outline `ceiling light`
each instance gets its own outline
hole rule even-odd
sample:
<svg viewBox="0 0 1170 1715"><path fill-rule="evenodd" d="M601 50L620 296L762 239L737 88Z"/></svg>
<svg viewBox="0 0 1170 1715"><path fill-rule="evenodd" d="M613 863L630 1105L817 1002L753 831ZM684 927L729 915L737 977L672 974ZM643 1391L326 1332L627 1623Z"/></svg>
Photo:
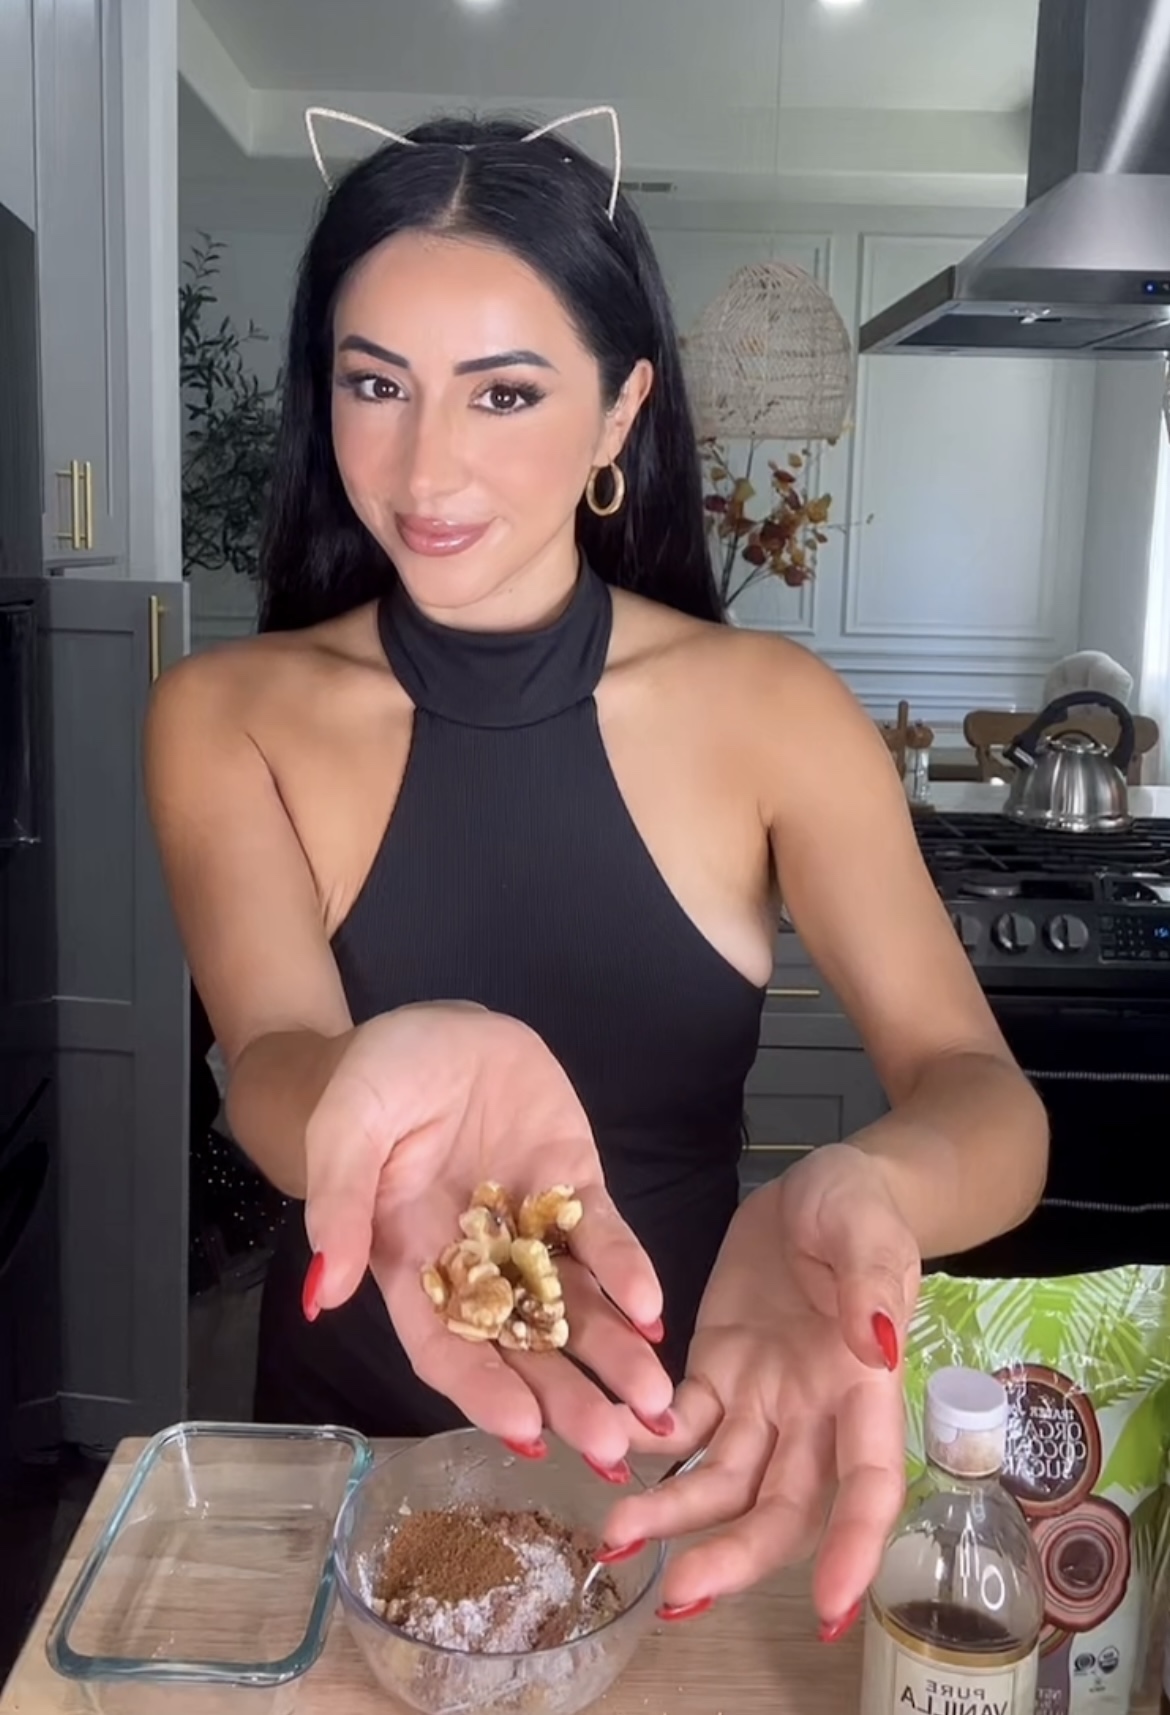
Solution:
<svg viewBox="0 0 1170 1715"><path fill-rule="evenodd" d="M820 0L821 5L827 9L834 10L844 10L855 7L863 3L863 0Z"/></svg>

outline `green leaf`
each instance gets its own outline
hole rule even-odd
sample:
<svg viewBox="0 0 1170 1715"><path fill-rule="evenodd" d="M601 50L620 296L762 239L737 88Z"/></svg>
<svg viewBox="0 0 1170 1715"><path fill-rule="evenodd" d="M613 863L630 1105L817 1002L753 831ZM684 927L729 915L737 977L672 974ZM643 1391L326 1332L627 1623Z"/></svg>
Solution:
<svg viewBox="0 0 1170 1715"><path fill-rule="evenodd" d="M1165 1383L1153 1391L1134 1408L1121 1430L1101 1474L1097 1487L1104 1494L1115 1488L1129 1494L1136 1494L1147 1488L1159 1488L1163 1477L1168 1443L1170 1439L1170 1384Z"/></svg>
<svg viewBox="0 0 1170 1715"><path fill-rule="evenodd" d="M281 383L266 389L245 363L243 345L268 337L252 321L242 335L230 317L219 313L215 284L223 247L202 233L184 263L179 293L180 377L184 414L182 493L183 574L196 570L223 567L249 575L257 570L259 530L272 469L278 424Z"/></svg>
<svg viewBox="0 0 1170 1715"><path fill-rule="evenodd" d="M984 1367L996 1369L1023 1356L1032 1357L1029 1336L1034 1303L1032 1288L1039 1283L1012 1281L998 1284L993 1291L984 1290L985 1300L981 1319L984 1331Z"/></svg>
<svg viewBox="0 0 1170 1715"><path fill-rule="evenodd" d="M1035 1280L979 1281L938 1274L926 1277L909 1333L905 1377L910 1456L920 1458L926 1382L932 1370L952 1362L990 1371L1022 1363L1043 1363L1072 1379L1089 1395L1098 1414L1135 1402L1109 1451L1099 1487L1135 1496L1160 1484L1166 1451L1170 1446L1170 1270L1135 1266L1075 1277Z"/></svg>
<svg viewBox="0 0 1170 1715"><path fill-rule="evenodd" d="M1132 1513L1130 1523L1134 1559L1139 1572L1156 1589L1160 1587L1165 1577L1168 1544L1166 1491L1159 1485L1142 1500Z"/></svg>

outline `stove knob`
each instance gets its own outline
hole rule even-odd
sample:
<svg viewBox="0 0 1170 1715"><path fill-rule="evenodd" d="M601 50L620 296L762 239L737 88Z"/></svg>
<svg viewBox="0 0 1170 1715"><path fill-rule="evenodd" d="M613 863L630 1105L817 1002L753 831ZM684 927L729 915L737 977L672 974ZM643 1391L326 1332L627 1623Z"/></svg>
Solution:
<svg viewBox="0 0 1170 1715"><path fill-rule="evenodd" d="M1083 951L1088 944L1090 937L1088 928L1084 921L1074 915L1060 914L1050 919L1046 926L1046 938L1050 947L1057 953L1063 954Z"/></svg>
<svg viewBox="0 0 1170 1715"><path fill-rule="evenodd" d="M964 949L970 954L978 947L981 926L978 918L965 912L953 911L950 915L951 922Z"/></svg>
<svg viewBox="0 0 1170 1715"><path fill-rule="evenodd" d="M1036 929L1032 919L1016 912L1002 914L994 924L992 934L997 946L1006 953L1017 954L1025 952L1035 943Z"/></svg>

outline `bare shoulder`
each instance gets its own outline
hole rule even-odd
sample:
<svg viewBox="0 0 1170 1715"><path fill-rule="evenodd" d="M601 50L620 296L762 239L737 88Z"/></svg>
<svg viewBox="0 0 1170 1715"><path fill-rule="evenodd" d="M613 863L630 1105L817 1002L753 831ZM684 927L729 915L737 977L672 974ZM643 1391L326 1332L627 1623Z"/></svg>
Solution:
<svg viewBox="0 0 1170 1715"><path fill-rule="evenodd" d="M618 700L643 733L660 724L669 728L673 741L715 759L720 776L753 802L762 825L772 829L813 816L829 781L849 780L856 804L869 804L863 815L902 815L905 801L877 725L836 672L798 642L782 635L702 621L621 592L615 600L615 640L608 671Z"/></svg>
<svg viewBox="0 0 1170 1715"><path fill-rule="evenodd" d="M779 633L753 630L698 619L622 590L615 593L615 614L619 616L612 666L617 669L655 664L663 674L684 676L696 690L709 687L737 717L748 707L771 724L798 716L848 726L868 719L838 675L803 645Z"/></svg>
<svg viewBox="0 0 1170 1715"><path fill-rule="evenodd" d="M339 703L354 704L347 687L374 676L364 671L361 611L329 627L250 639L188 658L164 674L154 689L145 732L144 768L147 803L192 975L231 1066L252 1040L274 1031L305 1029L332 1036L349 1028L349 1011L328 943L325 908L332 871L322 887L296 813L297 789L325 753L325 768L345 751L329 724Z"/></svg>
<svg viewBox="0 0 1170 1715"><path fill-rule="evenodd" d="M378 648L372 608L364 607L333 621L300 631L264 634L226 643L183 659L165 672L154 687L147 722L148 741L164 739L172 732L201 732L207 737L234 733L260 743L265 732L290 720L299 725L313 709L328 705L344 688L366 682L373 672L385 682L385 659Z"/></svg>

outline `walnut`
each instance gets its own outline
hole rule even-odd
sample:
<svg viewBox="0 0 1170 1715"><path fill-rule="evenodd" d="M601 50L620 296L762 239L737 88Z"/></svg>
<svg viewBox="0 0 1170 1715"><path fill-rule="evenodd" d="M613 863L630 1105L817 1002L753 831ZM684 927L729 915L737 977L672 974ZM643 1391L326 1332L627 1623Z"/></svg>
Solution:
<svg viewBox="0 0 1170 1715"><path fill-rule="evenodd" d="M501 1268L488 1257L485 1249L472 1240L465 1240L449 1246L440 1258L439 1267L453 1290L461 1291L499 1275Z"/></svg>
<svg viewBox="0 0 1170 1715"><path fill-rule="evenodd" d="M511 1248L511 1260L512 1268L524 1288L537 1300L550 1303L562 1297L561 1283L548 1246L541 1240L534 1238L519 1238L513 1241Z"/></svg>
<svg viewBox="0 0 1170 1715"><path fill-rule="evenodd" d="M473 1193L470 1204L470 1209L483 1208L495 1215L501 1225L509 1228L514 1236L518 1230L516 1216L512 1202L504 1188L494 1181L486 1181L478 1185Z"/></svg>
<svg viewBox="0 0 1170 1715"><path fill-rule="evenodd" d="M519 1210L518 1231L520 1236L560 1244L581 1220L583 1212L582 1205L571 1186L561 1185L524 1198Z"/></svg>
<svg viewBox="0 0 1170 1715"><path fill-rule="evenodd" d="M507 1321L498 1336L498 1344L506 1350L542 1352L562 1349L567 1343L569 1336L568 1322L562 1317L546 1328L535 1326L519 1317Z"/></svg>
<svg viewBox="0 0 1170 1715"><path fill-rule="evenodd" d="M482 1277L464 1289L453 1293L446 1308L449 1327L461 1333L466 1326L482 1331L482 1338L494 1339L514 1311L514 1291L511 1283L496 1270L490 1277Z"/></svg>
<svg viewBox="0 0 1170 1715"><path fill-rule="evenodd" d="M504 1324L497 1337L499 1346L504 1350L523 1351L531 1350L530 1337L530 1330L527 1324L518 1319L512 1319Z"/></svg>
<svg viewBox="0 0 1170 1715"><path fill-rule="evenodd" d="M490 1328L477 1326L473 1324L453 1319L447 1319L447 1329L470 1343L488 1343L499 1337L498 1333L494 1333Z"/></svg>
<svg viewBox="0 0 1170 1715"><path fill-rule="evenodd" d="M487 1181L476 1187L469 1206L458 1219L462 1237L447 1246L436 1262L421 1270L421 1287L451 1332L472 1342L496 1341L506 1350L539 1352L562 1349L570 1334L555 1256L565 1250L567 1236L581 1220L582 1207L572 1186L559 1186L525 1197L517 1213L509 1194L498 1183Z"/></svg>
<svg viewBox="0 0 1170 1715"><path fill-rule="evenodd" d="M452 1330L469 1339L492 1340L513 1312L515 1295L512 1284L474 1241L464 1240L447 1247L437 1263L424 1269L421 1277L423 1289Z"/></svg>
<svg viewBox="0 0 1170 1715"><path fill-rule="evenodd" d="M547 1332L565 1319L565 1305L562 1297L545 1303L525 1290L521 1289L515 1292L515 1315L531 1328Z"/></svg>
<svg viewBox="0 0 1170 1715"><path fill-rule="evenodd" d="M501 1266L509 1261L514 1234L513 1229L493 1211L481 1205L472 1207L460 1216L459 1223L465 1238L479 1248L484 1258L497 1266Z"/></svg>

